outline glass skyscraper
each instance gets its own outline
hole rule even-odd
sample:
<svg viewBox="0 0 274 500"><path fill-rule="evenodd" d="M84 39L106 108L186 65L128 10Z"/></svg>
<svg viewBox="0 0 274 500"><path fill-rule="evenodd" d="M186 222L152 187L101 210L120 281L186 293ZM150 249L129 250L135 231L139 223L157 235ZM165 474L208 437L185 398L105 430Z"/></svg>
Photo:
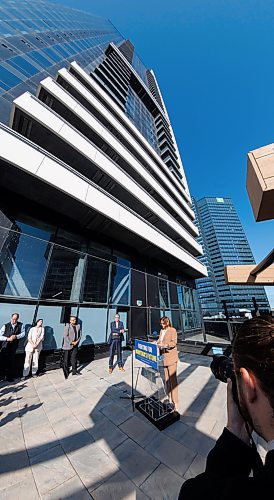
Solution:
<svg viewBox="0 0 274 500"><path fill-rule="evenodd" d="M1 193L0 202L0 298L1 302L0 321L4 322L14 310L19 311L23 322L28 323L41 316L46 326L45 351L61 347L63 327L70 314L77 314L83 326L83 344L104 344L108 336L108 325L115 311L119 311L132 336L143 336L158 329L161 314L168 314L184 339L201 327L194 279L206 275L206 269L198 259L202 250L196 239L198 232L184 171L169 117L154 73L143 65L130 41L124 39L109 21L75 10L42 1L3 0L0 7L0 142Z"/></svg>
<svg viewBox="0 0 274 500"><path fill-rule="evenodd" d="M63 66L67 66L74 59L89 72L101 61L109 42L121 43L122 37L109 21L92 15L88 13L79 11L45 1L1 0L0 6L0 108L1 122L8 123L12 101L26 90L36 94L37 84L48 75L55 77L58 70Z"/></svg>
<svg viewBox="0 0 274 500"><path fill-rule="evenodd" d="M254 258L238 215L231 199L227 198L204 197L198 201L193 200L193 207L196 217L196 222L200 235L198 239L203 248L203 256L199 258L207 268L209 276L196 280L197 290L201 305L202 310L204 315L215 315L220 312L224 312L224 306L223 301L226 301L228 312L232 315L238 314L240 309L254 310L254 303L251 297L255 297L258 306L260 310L265 311L269 310L269 303L263 286L248 286L226 285L224 277L224 266L229 265L243 265L255 264Z"/></svg>

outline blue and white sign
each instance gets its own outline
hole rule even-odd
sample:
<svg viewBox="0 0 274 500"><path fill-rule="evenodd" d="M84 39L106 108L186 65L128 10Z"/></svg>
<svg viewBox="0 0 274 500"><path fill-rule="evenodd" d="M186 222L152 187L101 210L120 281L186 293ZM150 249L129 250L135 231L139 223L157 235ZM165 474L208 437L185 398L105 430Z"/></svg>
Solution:
<svg viewBox="0 0 274 500"><path fill-rule="evenodd" d="M156 370L158 369L158 348L156 344L149 342L137 339L135 339L135 358L150 366Z"/></svg>

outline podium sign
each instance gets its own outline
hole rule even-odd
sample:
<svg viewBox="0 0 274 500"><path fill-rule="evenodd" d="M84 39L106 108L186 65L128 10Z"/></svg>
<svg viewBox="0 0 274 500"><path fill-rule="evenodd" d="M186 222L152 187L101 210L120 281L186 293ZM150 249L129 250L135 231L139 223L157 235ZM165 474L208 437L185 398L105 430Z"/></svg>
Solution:
<svg viewBox="0 0 274 500"><path fill-rule="evenodd" d="M158 370L158 349L157 344L153 344L153 343L137 339L135 339L135 359L137 359L148 365L153 368L153 369Z"/></svg>

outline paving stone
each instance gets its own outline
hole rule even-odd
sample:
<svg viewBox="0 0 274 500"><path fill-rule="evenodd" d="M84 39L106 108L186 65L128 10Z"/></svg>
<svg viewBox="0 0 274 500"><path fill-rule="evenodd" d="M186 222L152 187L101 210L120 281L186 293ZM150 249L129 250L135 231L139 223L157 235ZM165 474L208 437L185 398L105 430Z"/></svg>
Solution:
<svg viewBox="0 0 274 500"><path fill-rule="evenodd" d="M146 479L156 468L159 464L159 461L152 456L152 455L130 439L128 439L116 448L114 453L117 463L124 473L139 487Z"/></svg>
<svg viewBox="0 0 274 500"><path fill-rule="evenodd" d="M97 441L100 447L107 453L115 448L127 439L127 435L109 420L108 418L101 414L101 418L87 431L91 434L95 441Z"/></svg>
<svg viewBox="0 0 274 500"><path fill-rule="evenodd" d="M157 468L140 487L143 492L148 495L151 500L157 500L161 499L166 500L177 500L181 486L182 486L183 482L182 478L170 469L161 463Z"/></svg>
<svg viewBox="0 0 274 500"><path fill-rule="evenodd" d="M30 425L24 433L24 437L27 450L29 457L33 458L35 456L48 450L56 445L56 436L51 427L49 426L42 426L38 429L33 430Z"/></svg>
<svg viewBox="0 0 274 500"><path fill-rule="evenodd" d="M29 468L28 469L29 463L28 461L23 467L20 463L19 467L14 466L15 462L14 461L12 466L7 467L6 463L4 469L1 467L2 473L1 471L0 492L0 498L2 498L2 492L9 489L19 483L24 481L25 479L32 478L32 475ZM15 457L13 457L13 460L17 460L17 457L20 461L20 456L19 454ZM3 471L6 470L6 472Z"/></svg>
<svg viewBox="0 0 274 500"><path fill-rule="evenodd" d="M1 500L12 500L17 498L21 500L39 500L40 496L36 487L35 482L31 474L25 474L20 481L13 484L9 487L1 490L0 492ZM2 477L1 480L2 482Z"/></svg>
<svg viewBox="0 0 274 500"><path fill-rule="evenodd" d="M206 457L209 452L213 447L215 443L215 440L196 429L189 427L182 437L180 442L186 447L203 456Z"/></svg>
<svg viewBox="0 0 274 500"><path fill-rule="evenodd" d="M151 497L148 497L138 488L136 486L122 471L119 471L108 480L105 482L98 488L92 491L92 496L94 500L115 500L119 499L134 500L146 500Z"/></svg>
<svg viewBox="0 0 274 500"><path fill-rule="evenodd" d="M131 417L132 413L132 410L130 409L125 408L121 408L121 406L117 404L112 402L106 406L101 410L103 414L111 420L115 425L119 425L123 423L126 420Z"/></svg>
<svg viewBox="0 0 274 500"><path fill-rule="evenodd" d="M53 429L55 433L59 438L62 437L69 436L70 434L74 434L76 428L77 430L78 426L80 426L79 420L77 420L74 416L70 414L65 416L59 415L59 418L53 422L49 423Z"/></svg>
<svg viewBox="0 0 274 500"><path fill-rule="evenodd" d="M79 432L72 432L70 435L60 438L60 443L66 454L76 451L80 449L83 450L83 448L94 442L94 438L84 429L83 429Z"/></svg>
<svg viewBox="0 0 274 500"><path fill-rule="evenodd" d="M189 467L193 460L196 454L195 452L163 434L160 434L157 438L152 441L146 448L149 452L164 464L182 477L186 471Z"/></svg>
<svg viewBox="0 0 274 500"><path fill-rule="evenodd" d="M56 488L41 496L42 500L60 500L64 499L69 500L88 500L92 498L91 496L77 475L74 476L74 477L66 481L62 484Z"/></svg>
<svg viewBox="0 0 274 500"><path fill-rule="evenodd" d="M75 475L75 472L63 451L61 446L57 445L49 450L37 456L30 460L33 473L39 493L42 495L62 484L65 481L71 478Z"/></svg>
<svg viewBox="0 0 274 500"><path fill-rule="evenodd" d="M70 453L69 458L75 470L87 489L91 491L96 488L107 479L118 471L118 465L101 449L99 445L95 442L75 452Z"/></svg>
<svg viewBox="0 0 274 500"><path fill-rule="evenodd" d="M177 421L165 429L164 429L163 433L174 439L179 442L183 442L182 440L184 435L189 428L190 427L181 421Z"/></svg>
<svg viewBox="0 0 274 500"><path fill-rule="evenodd" d="M29 467L29 461L27 453L24 446L23 449L5 452L4 450L1 450L1 454L4 454L4 459L2 459L0 467L1 475L0 488L2 487L3 481L3 474L11 475L10 476L13 482L12 476L17 474L20 476L21 471Z"/></svg>
<svg viewBox="0 0 274 500"><path fill-rule="evenodd" d="M10 454L14 454L17 452L25 451L24 440L22 432L21 431L19 437L16 432L15 434L12 433L13 429L12 430L11 428L9 433L5 434L1 432L0 435L0 446L1 454L3 455Z"/></svg>
<svg viewBox="0 0 274 500"><path fill-rule="evenodd" d="M195 477L199 474L205 471L206 462L206 458L203 456L199 454L197 454L190 466L187 470L184 475L184 479L190 479Z"/></svg>
<svg viewBox="0 0 274 500"><path fill-rule="evenodd" d="M120 429L124 432L133 440L143 447L147 446L149 442L158 436L160 432L147 420L143 420L136 416L133 416L127 420L127 421L120 425Z"/></svg>

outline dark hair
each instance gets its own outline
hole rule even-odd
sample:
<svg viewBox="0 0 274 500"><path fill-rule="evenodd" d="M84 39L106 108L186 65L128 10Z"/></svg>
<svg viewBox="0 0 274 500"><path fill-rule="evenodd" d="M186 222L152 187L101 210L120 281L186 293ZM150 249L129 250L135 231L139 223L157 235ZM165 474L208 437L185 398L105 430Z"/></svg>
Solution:
<svg viewBox="0 0 274 500"><path fill-rule="evenodd" d="M44 319L40 318L38 319L34 322L34 326L37 326L38 322L41 321L43 322L43 320Z"/></svg>
<svg viewBox="0 0 274 500"><path fill-rule="evenodd" d="M235 336L232 345L232 355L236 371L243 367L249 369L255 374L259 381L262 389L268 398L273 410L274 408L274 326L274 318L270 316L258 317L245 321Z"/></svg>
<svg viewBox="0 0 274 500"><path fill-rule="evenodd" d="M170 317L164 316L160 318L161 323L163 320L165 323L168 322L168 326L171 327L172 325L171 326L171 322L169 318Z"/></svg>
<svg viewBox="0 0 274 500"><path fill-rule="evenodd" d="M18 319L19 317L19 313L15 312L14 313L13 312L11 316L12 318L15 314L16 315Z"/></svg>

